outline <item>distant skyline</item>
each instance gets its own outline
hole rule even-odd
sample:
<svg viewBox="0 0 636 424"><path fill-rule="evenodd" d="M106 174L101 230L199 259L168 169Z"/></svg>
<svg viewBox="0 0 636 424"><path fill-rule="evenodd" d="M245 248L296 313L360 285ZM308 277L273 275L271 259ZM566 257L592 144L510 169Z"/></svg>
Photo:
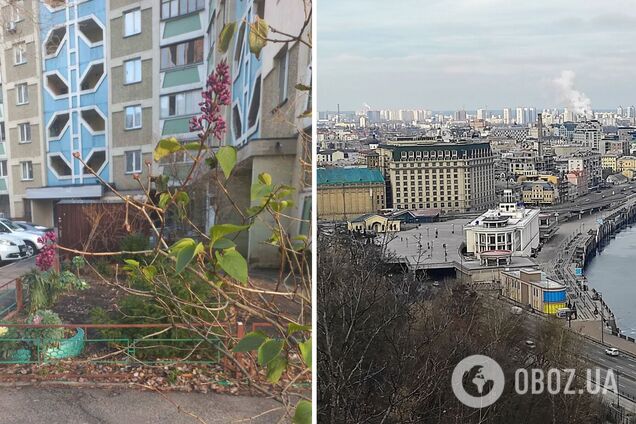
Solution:
<svg viewBox="0 0 636 424"><path fill-rule="evenodd" d="M636 85L632 82L636 63L636 13L630 0L599 1L593 0L530 1L488 0L401 0L397 2L382 0L322 0L318 8L318 110L335 110L339 102L342 110L360 110L365 102L373 109L500 110L506 107L577 107L604 110L636 104Z"/></svg>

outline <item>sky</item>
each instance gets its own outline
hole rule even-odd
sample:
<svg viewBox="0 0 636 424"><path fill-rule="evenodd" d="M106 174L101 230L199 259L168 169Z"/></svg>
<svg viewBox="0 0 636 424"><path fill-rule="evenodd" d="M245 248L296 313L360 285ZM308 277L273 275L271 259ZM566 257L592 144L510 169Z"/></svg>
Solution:
<svg viewBox="0 0 636 424"><path fill-rule="evenodd" d="M365 103L373 109L417 109L450 110L501 109L505 107L532 106L540 108L568 107L573 92L588 99L593 109L608 109L636 104L636 8L633 0L321 0L317 3L318 95L319 110L335 110L339 102L341 110L361 110ZM564 75L570 87L563 89Z"/></svg>

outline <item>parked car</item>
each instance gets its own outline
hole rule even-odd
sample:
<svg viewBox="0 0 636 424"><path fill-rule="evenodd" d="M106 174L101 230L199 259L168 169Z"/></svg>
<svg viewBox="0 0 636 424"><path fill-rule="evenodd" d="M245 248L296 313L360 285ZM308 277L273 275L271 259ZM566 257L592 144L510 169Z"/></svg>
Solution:
<svg viewBox="0 0 636 424"><path fill-rule="evenodd" d="M18 237L23 240L26 245L26 252L28 257L35 255L42 249L44 245L40 239L45 233L41 231L28 231L8 219L0 219L0 233L11 234Z"/></svg>
<svg viewBox="0 0 636 424"><path fill-rule="evenodd" d="M25 243L22 239L11 234L5 233L0 233L0 262L13 261L21 259L27 257L27 247Z"/></svg>
<svg viewBox="0 0 636 424"><path fill-rule="evenodd" d="M26 230L29 231L39 231L44 232L53 231L53 229L52 228L36 224L24 221L11 221Z"/></svg>
<svg viewBox="0 0 636 424"><path fill-rule="evenodd" d="M611 356L619 356L619 350L616 348L608 348L606 349L605 350L605 354Z"/></svg>

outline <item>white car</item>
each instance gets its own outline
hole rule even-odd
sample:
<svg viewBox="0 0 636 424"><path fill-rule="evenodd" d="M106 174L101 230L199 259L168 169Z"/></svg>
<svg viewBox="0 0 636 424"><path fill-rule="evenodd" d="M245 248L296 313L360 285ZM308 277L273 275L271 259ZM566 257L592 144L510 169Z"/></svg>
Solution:
<svg viewBox="0 0 636 424"><path fill-rule="evenodd" d="M532 349L536 348L536 345L534 341L530 340L526 340L525 342L526 346L530 349Z"/></svg>
<svg viewBox="0 0 636 424"><path fill-rule="evenodd" d="M608 348L606 349L605 350L605 354L611 356L619 356L619 350L615 348Z"/></svg>
<svg viewBox="0 0 636 424"><path fill-rule="evenodd" d="M8 219L4 219L0 219L0 233L11 234L18 237L23 240L26 245L27 252L27 256L32 256L38 253L42 249L44 245L39 239L46 233L39 231L28 231Z"/></svg>
<svg viewBox="0 0 636 424"><path fill-rule="evenodd" d="M27 257L27 247L25 243L22 239L11 234L0 233L0 262L13 261L21 259Z"/></svg>

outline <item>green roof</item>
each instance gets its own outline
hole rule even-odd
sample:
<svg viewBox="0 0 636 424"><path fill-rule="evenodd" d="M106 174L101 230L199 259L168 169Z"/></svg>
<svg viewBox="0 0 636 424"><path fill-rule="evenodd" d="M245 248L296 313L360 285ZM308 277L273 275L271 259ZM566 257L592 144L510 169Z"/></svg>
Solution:
<svg viewBox="0 0 636 424"><path fill-rule="evenodd" d="M376 183L384 184L384 179L379 169L359 168L330 168L322 169L317 169L317 185L340 185L347 184Z"/></svg>

